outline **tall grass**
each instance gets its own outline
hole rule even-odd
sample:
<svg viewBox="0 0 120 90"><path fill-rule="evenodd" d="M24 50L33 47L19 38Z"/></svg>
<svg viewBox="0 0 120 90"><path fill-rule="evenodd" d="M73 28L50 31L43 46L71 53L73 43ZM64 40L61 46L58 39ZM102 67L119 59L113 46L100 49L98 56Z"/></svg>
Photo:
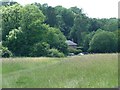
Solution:
<svg viewBox="0 0 120 90"><path fill-rule="evenodd" d="M3 59L3 82L2 87L5 88L49 88L108 88L117 87L118 85L118 61L117 54L96 54L92 55L76 56L64 58L20 58Z"/></svg>

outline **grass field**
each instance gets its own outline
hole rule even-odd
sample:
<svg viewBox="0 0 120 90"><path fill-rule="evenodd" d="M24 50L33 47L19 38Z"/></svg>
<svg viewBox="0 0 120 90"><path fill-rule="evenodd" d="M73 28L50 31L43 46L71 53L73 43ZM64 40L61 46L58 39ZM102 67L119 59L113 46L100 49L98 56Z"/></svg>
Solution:
<svg viewBox="0 0 120 90"><path fill-rule="evenodd" d="M2 66L2 87L5 88L110 88L117 87L118 85L118 58L117 54L93 54L95 55L90 55L76 56L64 58L17 58L3 59Z"/></svg>

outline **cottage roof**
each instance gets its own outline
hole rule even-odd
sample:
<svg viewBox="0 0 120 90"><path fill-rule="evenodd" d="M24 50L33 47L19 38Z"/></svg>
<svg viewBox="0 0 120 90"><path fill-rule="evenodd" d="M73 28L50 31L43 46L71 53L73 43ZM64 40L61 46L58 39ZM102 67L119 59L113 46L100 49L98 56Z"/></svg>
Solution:
<svg viewBox="0 0 120 90"><path fill-rule="evenodd" d="M77 44L70 40L67 40L66 43L70 46L76 46Z"/></svg>

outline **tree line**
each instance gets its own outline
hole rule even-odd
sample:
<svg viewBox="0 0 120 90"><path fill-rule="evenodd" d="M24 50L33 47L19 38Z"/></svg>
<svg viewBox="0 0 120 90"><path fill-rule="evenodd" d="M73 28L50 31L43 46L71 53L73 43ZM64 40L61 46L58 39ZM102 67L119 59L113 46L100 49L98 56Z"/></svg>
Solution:
<svg viewBox="0 0 120 90"><path fill-rule="evenodd" d="M47 5L49 4L45 4L35 3L23 6L15 2L9 5L7 4L0 6L0 8L2 15L2 21L1 19L2 24L1 29L0 27L2 37L1 42L1 53L3 57L10 56L14 56L37 57L41 56L58 57L62 57L67 56L69 52L71 52L68 46L65 42L67 40L71 40L78 44L80 48L80 49L75 51L83 52L100 53L108 53L119 52L120 48L118 47L119 41L119 23L119 19L115 18L111 18L107 19L107 18L100 19L94 18L90 18L85 14L83 13L81 9L75 6L68 9L61 6L52 7Z"/></svg>

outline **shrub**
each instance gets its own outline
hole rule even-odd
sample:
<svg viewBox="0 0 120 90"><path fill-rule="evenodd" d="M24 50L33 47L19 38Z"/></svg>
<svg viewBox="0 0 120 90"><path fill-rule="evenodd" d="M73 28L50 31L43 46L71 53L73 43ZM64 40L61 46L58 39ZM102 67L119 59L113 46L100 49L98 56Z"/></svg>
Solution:
<svg viewBox="0 0 120 90"><path fill-rule="evenodd" d="M1 46L0 49L0 56L3 57L12 57L13 55L11 51L9 51L7 47L5 47Z"/></svg>
<svg viewBox="0 0 120 90"><path fill-rule="evenodd" d="M117 48L117 40L115 34L113 32L103 31L98 31L100 32L96 32L96 34L95 34L90 42L90 45L89 52L102 53L104 53L115 52Z"/></svg>
<svg viewBox="0 0 120 90"><path fill-rule="evenodd" d="M34 44L31 50L30 56L38 57L41 56L47 56L48 54L49 49L50 47L48 43L44 42L41 42Z"/></svg>
<svg viewBox="0 0 120 90"><path fill-rule="evenodd" d="M52 48L54 49L50 49L49 52L48 56L51 57L64 57L64 54L63 53L58 51L59 50Z"/></svg>
<svg viewBox="0 0 120 90"><path fill-rule="evenodd" d="M69 48L68 49L69 53L71 53L78 54L82 52L82 50L81 49Z"/></svg>

